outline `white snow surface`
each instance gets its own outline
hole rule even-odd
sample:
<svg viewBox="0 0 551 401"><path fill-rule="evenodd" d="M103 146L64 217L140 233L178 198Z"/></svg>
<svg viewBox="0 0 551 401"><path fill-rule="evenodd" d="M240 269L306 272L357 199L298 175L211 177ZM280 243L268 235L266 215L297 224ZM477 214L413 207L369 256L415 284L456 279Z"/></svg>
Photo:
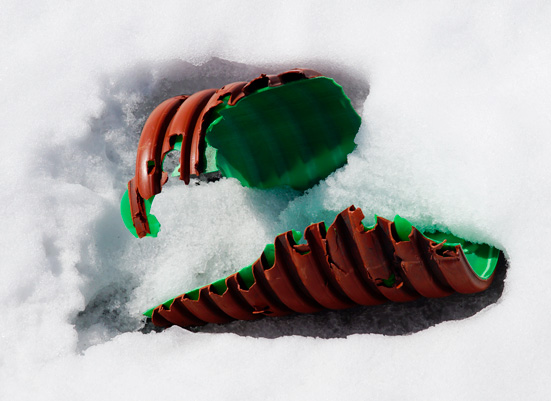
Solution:
<svg viewBox="0 0 551 401"><path fill-rule="evenodd" d="M0 6L0 147L1 220L0 247L0 400L215 400L337 400L549 400L550 394L551 270L546 252L551 232L551 2L544 1L282 2L103 1L26 3L4 0ZM504 250L507 262L500 266L494 284L486 293L283 318L209 326L191 331L173 328L158 332L143 324L140 313L168 298L231 273L253 261L277 233L326 219L352 204L361 207L370 222L374 213L391 219L397 212L420 227L436 226L472 240L490 243ZM234 179L187 187L175 180L158 196L152 209L163 225L159 238L136 240L125 230L119 215L119 201L132 172L141 127L151 110L165 98L295 67L312 67L339 80L362 114L362 123L349 164L303 195L283 190L265 191L242 188Z"/></svg>

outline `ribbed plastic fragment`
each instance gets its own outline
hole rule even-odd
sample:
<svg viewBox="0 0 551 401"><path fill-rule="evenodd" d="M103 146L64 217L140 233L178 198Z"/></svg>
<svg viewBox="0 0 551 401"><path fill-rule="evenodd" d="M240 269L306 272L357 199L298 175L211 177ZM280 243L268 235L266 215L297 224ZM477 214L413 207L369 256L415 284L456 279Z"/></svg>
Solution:
<svg viewBox="0 0 551 401"><path fill-rule="evenodd" d="M197 301L184 294L175 298L169 308L161 304L153 310L151 316L154 324L161 326L178 325L184 327L201 325L207 323L224 323L234 319L249 320L264 316L280 316L292 313L311 313L326 309L342 309L356 305L377 305L388 301L401 302L410 301L420 297L443 297L455 292L472 293L483 291L492 283L493 275L486 279L480 278L470 266L460 246L455 251L437 252L442 247L413 228L408 241L399 241L393 222L379 217L374 227L366 230L361 223L364 216L361 210L352 206L339 214L326 231L323 223L312 224L305 229L306 244L297 244L290 231L275 237L275 257L272 264L264 254L251 266L255 281L247 290L238 272L225 279L227 288L223 294L217 294L212 285L201 287Z"/></svg>
<svg viewBox="0 0 551 401"><path fill-rule="evenodd" d="M205 133L212 122L211 113L229 97L228 106L234 106L242 99L263 89L279 87L286 84L321 76L318 72L307 69L294 69L278 75L263 75L249 82L238 82L227 85L219 89L207 89L188 96L177 96L166 100L154 109L143 128L138 147L135 176L128 184L128 199L130 211L129 224L133 224L136 236L143 237L152 233L144 205L144 200L149 200L159 193L168 179L168 174L162 170L162 163L166 154L174 149L176 138L182 138L180 161L180 178L187 185L193 176L198 176L205 171ZM317 180L324 178L320 176ZM355 122L359 125L359 120Z"/></svg>

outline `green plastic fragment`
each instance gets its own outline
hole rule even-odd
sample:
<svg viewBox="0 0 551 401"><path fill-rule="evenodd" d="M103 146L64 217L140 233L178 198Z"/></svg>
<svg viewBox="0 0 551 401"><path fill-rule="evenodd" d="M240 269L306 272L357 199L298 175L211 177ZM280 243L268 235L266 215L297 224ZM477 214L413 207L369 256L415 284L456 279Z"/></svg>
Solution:
<svg viewBox="0 0 551 401"><path fill-rule="evenodd" d="M354 139L361 121L341 87L334 80L324 77L316 77L279 86L263 88L243 98L233 106L228 105L229 96L209 114L210 123L205 136L205 164L202 169L206 173L220 171L222 176L236 178L245 186L267 188L286 185L298 190L306 190L348 162L346 157L355 147ZM126 192L121 201L121 214L125 225L134 236L138 237L132 222L128 196ZM156 237L161 228L158 220L149 213L154 197L145 200L146 212L151 232L145 236ZM174 145L174 150L181 151L182 136L177 136ZM180 164L170 175L179 176ZM150 161L147 168L155 168L155 161ZM161 162L163 168L166 158Z"/></svg>
<svg viewBox="0 0 551 401"><path fill-rule="evenodd" d="M265 247L263 254L265 256L266 260L269 265L273 265L273 264L275 260L275 248L274 244L267 244Z"/></svg>
<svg viewBox="0 0 551 401"><path fill-rule="evenodd" d="M474 273L481 279L488 279L494 272L499 256L500 251L494 247L484 244L473 243L465 240L452 234L438 231L430 231L421 233L427 238L438 244L443 243L442 250L454 250L458 244L463 250L464 254ZM412 224L407 220L396 214L394 221L396 232L400 241L409 241L409 236L412 230Z"/></svg>
<svg viewBox="0 0 551 401"><path fill-rule="evenodd" d="M396 278L394 274L390 274L392 275L387 279L382 279L382 282L385 287L392 288L394 285L396 281Z"/></svg>
<svg viewBox="0 0 551 401"><path fill-rule="evenodd" d="M226 278L224 278L213 282L212 285L212 286L214 289L216 294L220 295L224 294L227 289L227 285L225 283Z"/></svg>
<svg viewBox="0 0 551 401"><path fill-rule="evenodd" d="M121 200L120 210L123 221L127 229L137 238L139 237L133 223L129 197L128 190L126 190ZM151 206L155 196L154 196L149 199L144 200L145 208L150 230L151 232L145 236L152 237L156 237L159 232L161 227L160 223L156 217L150 213Z"/></svg>
<svg viewBox="0 0 551 401"><path fill-rule="evenodd" d="M166 308L170 308L175 298L171 298L163 303L162 306L163 304ZM157 307L153 307L155 308L152 308L143 313L143 315L147 317L151 317L153 312L153 310Z"/></svg>
<svg viewBox="0 0 551 401"><path fill-rule="evenodd" d="M228 104L229 96L209 114L210 123L205 136L205 165L201 167L205 173L220 171L222 176L236 178L245 186L263 188L286 186L299 190L306 190L325 178L334 171L346 164L348 155L355 147L354 139L361 121L340 86L330 78L319 77L289 83L276 87L263 88L243 98L234 107ZM481 279L488 279L495 269L499 253L497 249L485 244L476 244L444 232L432 231L421 233L427 238L441 245L443 250L452 250L459 244L473 270ZM399 241L408 241L412 228L411 223L397 215L393 221ZM133 225L127 190L121 201L121 213L126 226L134 236L138 237ZM242 285L248 290L255 282L252 264L239 270L238 274ZM156 236L160 229L159 221L150 212L153 197L145 201L147 217L152 233L147 236ZM271 266L275 261L275 244L267 244L262 255ZM226 277L213 282L212 287L220 296L227 290ZM393 287L397 280L393 273L389 278L381 280L384 286ZM186 293L187 298L198 300L200 287ZM300 232L292 230L293 238L297 244L301 237ZM162 303L167 309L172 305L174 298ZM173 148L181 151L181 136ZM179 176L179 165L171 175ZM153 308L143 314L149 317L152 313ZM374 228L363 225L366 231Z"/></svg>
<svg viewBox="0 0 551 401"><path fill-rule="evenodd" d="M443 243L442 248L446 250L454 250L457 244L461 246L470 265L475 273L482 279L486 279L490 277L495 269L499 255L499 250L486 244L475 244L448 233L437 231L432 232L423 232L422 234L429 239L439 244ZM393 221L399 241L409 241L409 236L412 230L412 224L407 220L397 215ZM238 272L243 284L248 291L255 281L252 264L243 268ZM273 265L275 258L275 248L274 244L268 244L265 248L263 254L269 265ZM227 277L211 283L220 296L228 289L225 283ZM392 289L396 282L396 277L393 273L388 279L382 279L383 285ZM190 298L197 300L201 286L185 294ZM300 240L302 236L300 232L292 230L292 234L296 244ZM174 298L162 303L168 308L172 303ZM156 308L152 308L144 313L145 316L151 317L152 311ZM375 225L368 227L363 226L366 231L372 229Z"/></svg>
<svg viewBox="0 0 551 401"><path fill-rule="evenodd" d="M246 289L248 290L254 284L255 280L253 272L252 265L250 265L240 270L238 273L244 284Z"/></svg>
<svg viewBox="0 0 551 401"><path fill-rule="evenodd" d="M186 293L186 294L190 299L195 300L195 301L199 299L199 296L200 288L197 288L191 291Z"/></svg>
<svg viewBox="0 0 551 401"><path fill-rule="evenodd" d="M120 210L123 221L127 229L137 238L139 237L133 223L130 205L128 190L126 190L121 200ZM145 235L148 237L157 237L161 226L159 221L154 215L150 214L150 211L155 195L149 199L144 200L145 209L151 233ZM171 152L175 150L181 152L182 138L180 134L174 144L174 148ZM174 176L179 176L179 170L180 166L179 164L171 175ZM155 163L149 160L148 165L150 167L154 167ZM166 155L162 162L162 167L164 171L164 164L166 159Z"/></svg>
<svg viewBox="0 0 551 401"><path fill-rule="evenodd" d="M291 230L293 238L295 242L296 243L297 243L301 240L302 236L302 233L300 231L292 230Z"/></svg>
<svg viewBox="0 0 551 401"><path fill-rule="evenodd" d="M264 88L243 98L234 106L227 105L227 99L212 112L211 116L214 120L206 131L206 143L216 149L216 166L223 176L237 178L244 186L267 188L286 185L298 190L305 190L311 187L345 164L349 153L355 148L354 138L362 121L341 88L334 80L324 76L285 84L281 86Z"/></svg>

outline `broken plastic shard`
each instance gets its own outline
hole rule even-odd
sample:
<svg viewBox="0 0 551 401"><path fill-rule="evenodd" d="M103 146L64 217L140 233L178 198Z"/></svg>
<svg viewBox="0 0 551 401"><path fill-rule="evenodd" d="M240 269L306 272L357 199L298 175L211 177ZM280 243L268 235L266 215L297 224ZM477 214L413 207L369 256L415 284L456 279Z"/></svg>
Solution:
<svg viewBox="0 0 551 401"><path fill-rule="evenodd" d="M295 69L276 75L262 75L248 83L236 82L217 90L209 89L187 96L179 96L166 100L152 112L143 129L136 162L136 175L129 185L134 189L128 193L130 211L136 230L130 230L139 237L156 235L157 229L149 226L149 211L154 195L159 193L169 176L163 169L164 157L174 149L180 149L180 164L171 175L177 174L187 184L192 176L199 177L217 172L223 176L237 178L243 185L264 188L287 185L300 190L307 189L346 163L347 155L355 148L354 139L360 124L360 119L340 86L331 79L311 70ZM129 221L127 207L120 205L125 222ZM141 199L149 199L149 207L141 207Z"/></svg>
<svg viewBox="0 0 551 401"><path fill-rule="evenodd" d="M137 238L139 238L139 236L134 225L130 204L128 190L126 190L121 200L121 215L124 223L127 229ZM150 213L151 206L153 201L154 197L143 201L146 209L146 213L147 219L149 225L150 233L147 234L147 236L156 237L160 231L160 223L156 217Z"/></svg>

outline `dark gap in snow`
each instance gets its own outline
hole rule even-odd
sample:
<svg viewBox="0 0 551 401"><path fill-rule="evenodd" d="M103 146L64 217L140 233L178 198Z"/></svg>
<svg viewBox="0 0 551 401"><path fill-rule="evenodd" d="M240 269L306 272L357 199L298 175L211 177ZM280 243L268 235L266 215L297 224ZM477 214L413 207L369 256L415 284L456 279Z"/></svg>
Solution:
<svg viewBox="0 0 551 401"><path fill-rule="evenodd" d="M75 320L75 328L78 334L78 341L77 346L78 350L82 352L91 346L105 342L122 333L139 330L141 326L141 322L131 315L124 305L129 301L132 289L126 284L122 282L118 282L101 288L94 298L88 303L83 311L79 312Z"/></svg>

